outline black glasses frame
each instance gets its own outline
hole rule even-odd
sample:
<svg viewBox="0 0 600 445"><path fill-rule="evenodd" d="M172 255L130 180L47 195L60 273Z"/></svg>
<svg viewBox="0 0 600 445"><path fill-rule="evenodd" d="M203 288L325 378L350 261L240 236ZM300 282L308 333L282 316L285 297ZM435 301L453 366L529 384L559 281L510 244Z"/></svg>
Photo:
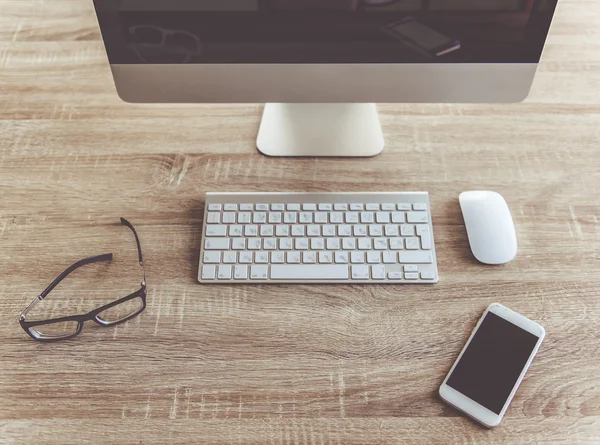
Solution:
<svg viewBox="0 0 600 445"><path fill-rule="evenodd" d="M142 271L143 276L140 289L133 293L127 296L93 310L85 314L69 316L51 319L35 321L26 321L26 316L35 306L40 301L44 300L55 287L72 272L85 265L106 261L112 261L113 257L112 253L86 258L75 263L58 276L21 314L19 318L19 322L21 326L33 339L43 342L47 342L60 341L70 339L76 336L82 331L84 323L91 320L102 326L108 327L117 325L125 322L135 317L145 310L146 306L146 278L140 242L136 230L130 222L121 217L121 224L129 228L132 232L135 238L138 252L138 258ZM142 300L143 304L139 309L121 319L111 322L104 320L100 317L101 312L138 297ZM38 332L36 334L34 327L65 322L73 322L77 322L77 330L73 333L62 337L46 336Z"/></svg>

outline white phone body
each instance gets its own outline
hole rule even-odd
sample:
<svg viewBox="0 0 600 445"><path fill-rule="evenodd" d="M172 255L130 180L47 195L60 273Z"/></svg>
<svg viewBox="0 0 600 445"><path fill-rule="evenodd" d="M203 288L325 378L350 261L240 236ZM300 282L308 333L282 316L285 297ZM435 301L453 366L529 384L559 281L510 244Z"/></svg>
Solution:
<svg viewBox="0 0 600 445"><path fill-rule="evenodd" d="M440 387L439 392L442 399L475 420L489 428L499 425L545 336L545 331L542 326L511 310L498 303L494 303L489 306L478 322L469 339ZM525 337L525 341L514 347L522 347L520 354L520 360L513 359L519 363L511 363L512 369L503 376L502 386L510 390L505 401L500 402L504 397L495 397L495 402L491 402L488 395L480 389L477 396L472 398L464 394L464 392L473 392L471 385L494 385L496 380L488 375L478 375L479 367L471 365L476 364L483 367L491 361L482 355L478 364L472 349L467 359L462 364L461 360L489 313L494 315L510 323L515 326L500 322L496 317L491 316L486 322L485 333L478 337L475 348L481 348L485 345L491 328L497 330L505 328L492 328L489 323L500 323L508 329L512 330L516 325L516 330L509 333ZM460 362L461 365L456 375L452 375ZM525 361L519 374L517 369L521 367L521 361ZM487 353L494 354L493 350L488 348ZM510 385L516 376L516 381L510 389ZM491 391L497 390L497 387L490 387ZM503 347L499 347L496 351L501 351ZM495 409L489 409L494 403ZM531 337L527 333L531 334L538 338ZM496 338L497 342L504 340ZM477 383L463 383L467 381ZM520 332L518 328L526 332ZM501 374L504 370L498 370ZM526 353L530 350L528 357Z"/></svg>

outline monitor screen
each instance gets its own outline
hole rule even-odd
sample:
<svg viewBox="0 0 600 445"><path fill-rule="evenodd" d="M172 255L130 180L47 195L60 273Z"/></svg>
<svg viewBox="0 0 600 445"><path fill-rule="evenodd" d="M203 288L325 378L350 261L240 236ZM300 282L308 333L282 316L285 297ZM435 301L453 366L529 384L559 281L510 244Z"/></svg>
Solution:
<svg viewBox="0 0 600 445"><path fill-rule="evenodd" d="M111 63L116 64L394 64L429 63L538 63L558 0L94 0L101 29Z"/></svg>

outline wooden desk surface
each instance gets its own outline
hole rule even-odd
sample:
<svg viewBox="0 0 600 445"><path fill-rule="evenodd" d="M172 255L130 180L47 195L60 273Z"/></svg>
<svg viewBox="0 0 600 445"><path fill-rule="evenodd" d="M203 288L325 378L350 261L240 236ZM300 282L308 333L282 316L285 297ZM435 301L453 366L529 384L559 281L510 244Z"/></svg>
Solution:
<svg viewBox="0 0 600 445"><path fill-rule="evenodd" d="M531 96L523 105L386 105L380 107L389 149L378 158L363 160L268 159L253 149L262 106L136 106L122 103L116 95L90 0L0 0L0 443L12 444L156 443L251 444L599 443L600 435L600 87L600 3L592 0L562 0ZM434 286L274 286L202 287L196 283L203 196L205 191L358 191L425 190L431 193L441 282ZM87 256L132 247L117 223L120 216L128 217L139 229L148 268L149 306L140 318L114 329L88 325L76 340L54 345L34 343L18 326L18 314L55 276L73 262ZM543 324L548 335L501 427L488 432L439 401L436 391L483 309L496 300ZM471 258L457 201L460 191L483 188L497 190L508 199L516 220L521 250L516 261L503 267L483 267ZM83 311L119 296L121 281L97 277L119 272L117 264L66 283L62 297L46 308L53 313Z"/></svg>

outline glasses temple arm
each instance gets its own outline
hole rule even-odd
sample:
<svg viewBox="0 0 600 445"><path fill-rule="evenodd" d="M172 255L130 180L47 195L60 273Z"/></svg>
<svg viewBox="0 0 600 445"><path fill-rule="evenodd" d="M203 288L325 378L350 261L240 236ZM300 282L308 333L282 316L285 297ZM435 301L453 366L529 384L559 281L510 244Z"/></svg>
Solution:
<svg viewBox="0 0 600 445"><path fill-rule="evenodd" d="M34 301L21 313L20 319L24 320L27 314L38 302L43 300L59 283L71 273L82 266L94 263L106 261L112 261L113 257L112 253L86 258L75 263L58 276Z"/></svg>
<svg viewBox="0 0 600 445"><path fill-rule="evenodd" d="M136 243L138 252L138 259L139 263L142 268L143 276L143 280L142 285L145 285L146 281L145 269L144 266L142 253L141 246L138 235L134 227L129 221L124 218L120 218L121 224L129 228L132 232L135 238Z"/></svg>

